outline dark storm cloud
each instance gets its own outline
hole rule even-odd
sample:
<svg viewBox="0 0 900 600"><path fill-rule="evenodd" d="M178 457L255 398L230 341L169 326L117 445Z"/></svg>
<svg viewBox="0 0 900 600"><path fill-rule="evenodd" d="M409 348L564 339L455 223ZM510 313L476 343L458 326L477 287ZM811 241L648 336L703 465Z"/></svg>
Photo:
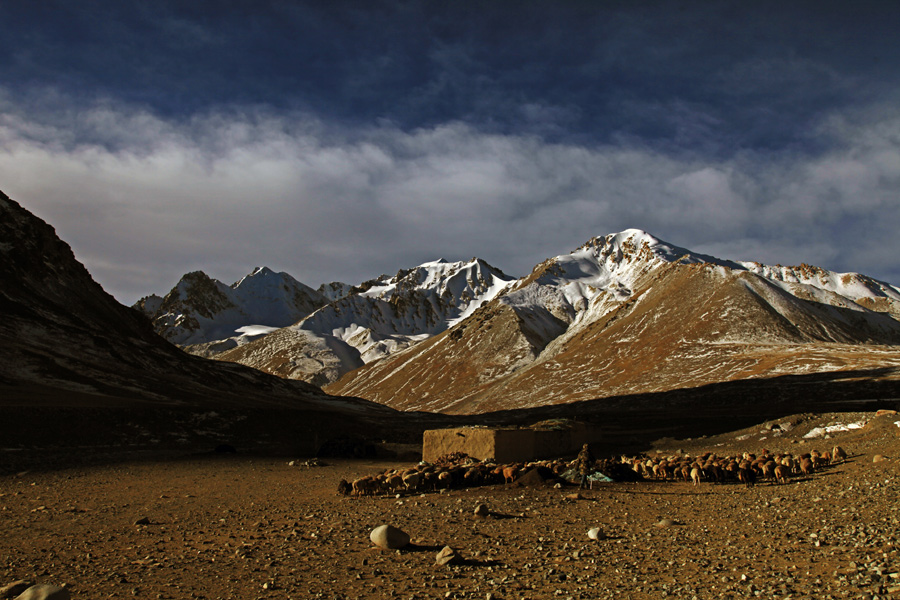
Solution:
<svg viewBox="0 0 900 600"><path fill-rule="evenodd" d="M898 273L898 82L900 14L879 3L736 3L567 2L115 3L96 0L80 4L8 2L0 6L0 82L0 188L53 223L102 284L124 301L168 289L183 272L199 268L230 283L260 264L286 270L310 284L338 278L352 282L435 258L462 259L476 254L516 275L599 234L637 226L677 244L731 258L788 263L807 262L838 270L858 270L897 283Z"/></svg>

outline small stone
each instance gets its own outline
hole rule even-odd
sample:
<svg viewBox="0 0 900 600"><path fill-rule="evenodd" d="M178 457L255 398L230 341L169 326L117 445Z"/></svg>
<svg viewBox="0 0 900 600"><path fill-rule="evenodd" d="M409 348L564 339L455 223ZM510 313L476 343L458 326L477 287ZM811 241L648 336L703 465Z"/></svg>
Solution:
<svg viewBox="0 0 900 600"><path fill-rule="evenodd" d="M565 499L572 500L576 500L574 501L580 500L584 498L580 493L576 492L577 493L568 494Z"/></svg>
<svg viewBox="0 0 900 600"><path fill-rule="evenodd" d="M151 524L151 523L150 519L146 517L144 517L137 519L134 523L134 525L147 525Z"/></svg>
<svg viewBox="0 0 900 600"><path fill-rule="evenodd" d="M474 515L481 517L486 517L490 515L490 510L486 504L478 504L474 510Z"/></svg>
<svg viewBox="0 0 900 600"><path fill-rule="evenodd" d="M62 587L50 584L38 584L28 588L15 599L18 600L71 600L71 596L68 590Z"/></svg>
<svg viewBox="0 0 900 600"><path fill-rule="evenodd" d="M587 535L590 539L597 541L607 538L603 532L599 527L595 527L588 530Z"/></svg>
<svg viewBox="0 0 900 600"><path fill-rule="evenodd" d="M373 530L370 534L370 540L378 547L384 549L399 549L408 545L410 541L410 536L401 530L391 525L381 525Z"/></svg>
<svg viewBox="0 0 900 600"><path fill-rule="evenodd" d="M445 546L442 550L437 553L436 558L436 564L442 566L450 564L458 564L461 560L461 558L457 552L449 546Z"/></svg>
<svg viewBox="0 0 900 600"><path fill-rule="evenodd" d="M887 459L882 455L878 454L874 456L872 462L875 463L879 463L884 461Z"/></svg>

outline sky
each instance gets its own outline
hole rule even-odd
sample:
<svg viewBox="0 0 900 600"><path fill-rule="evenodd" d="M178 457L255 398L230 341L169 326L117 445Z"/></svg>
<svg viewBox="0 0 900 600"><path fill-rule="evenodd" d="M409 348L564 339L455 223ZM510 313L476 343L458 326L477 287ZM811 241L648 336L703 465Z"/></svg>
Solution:
<svg viewBox="0 0 900 600"><path fill-rule="evenodd" d="M6 0L0 4L0 190L54 226L101 285L126 305L150 293L165 294L184 273L198 269L230 285L260 265L287 272L312 287L331 281L354 283L439 258L464 261L476 255L511 275L522 276L547 257L570 252L592 237L629 228L641 228L670 243L724 258L860 272L900 286L900 13L895 2L581 1L228 1Z"/></svg>

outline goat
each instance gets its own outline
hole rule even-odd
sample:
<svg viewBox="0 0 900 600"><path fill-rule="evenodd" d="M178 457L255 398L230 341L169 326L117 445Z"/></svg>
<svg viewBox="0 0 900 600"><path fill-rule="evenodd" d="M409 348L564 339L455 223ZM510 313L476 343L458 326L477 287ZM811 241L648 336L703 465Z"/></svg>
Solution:
<svg viewBox="0 0 900 600"><path fill-rule="evenodd" d="M504 483L513 483L519 471L519 467L515 465L503 467L502 473L504 479Z"/></svg>

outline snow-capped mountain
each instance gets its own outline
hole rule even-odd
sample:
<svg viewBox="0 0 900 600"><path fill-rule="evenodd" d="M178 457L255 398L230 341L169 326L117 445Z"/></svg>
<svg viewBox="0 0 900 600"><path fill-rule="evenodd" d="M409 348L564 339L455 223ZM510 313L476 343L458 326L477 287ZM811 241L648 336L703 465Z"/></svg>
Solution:
<svg viewBox="0 0 900 600"><path fill-rule="evenodd" d="M134 307L150 317L156 330L171 342L184 346L207 345L206 352L196 351L201 354L225 350L295 322L328 303L328 298L283 272L277 273L265 267L259 267L230 287L200 271L186 274L164 298L154 295L142 299Z"/></svg>
<svg viewBox="0 0 900 600"><path fill-rule="evenodd" d="M443 331L465 318L506 289L515 280L482 260L475 258L467 262L432 261L390 276L383 276L363 283L352 291L289 327L224 353L216 358L245 364L284 376L324 384L363 364L385 357Z"/></svg>
<svg viewBox="0 0 900 600"><path fill-rule="evenodd" d="M790 268L720 260L671 245L637 229L595 238L569 254L543 261L533 272L443 334L431 338L408 351L362 367L326 389L335 393L353 393L403 409L470 412L572 401L619 394L662 390L782 372L805 372L844 364L860 344L887 346L900 344L900 324L895 318L900 312L900 289L858 274L840 274L805 266ZM872 352L871 360L884 360L883 354Z"/></svg>
<svg viewBox="0 0 900 600"><path fill-rule="evenodd" d="M859 274L831 272L811 266L787 267L719 259L667 243L642 230L633 229L594 238L571 252L541 262L528 276L515 280L478 258L467 262L434 261L354 286L337 282L312 290L285 275L262 268L230 287L199 273L188 274L166 298L149 297L140 302L159 330L191 352L251 366L273 374L326 386L330 392L353 394L401 408L464 412L655 390L758 375L791 361L767 362L779 352L760 352L759 347L776 344L780 350L828 346L891 345L900 342L900 289ZM545 370L562 358L566 366L557 375L578 364L594 383L573 384ZM796 371L843 363L831 353L792 368ZM666 354L667 358L648 375L643 357ZM287 299L309 298L298 308Z"/></svg>

